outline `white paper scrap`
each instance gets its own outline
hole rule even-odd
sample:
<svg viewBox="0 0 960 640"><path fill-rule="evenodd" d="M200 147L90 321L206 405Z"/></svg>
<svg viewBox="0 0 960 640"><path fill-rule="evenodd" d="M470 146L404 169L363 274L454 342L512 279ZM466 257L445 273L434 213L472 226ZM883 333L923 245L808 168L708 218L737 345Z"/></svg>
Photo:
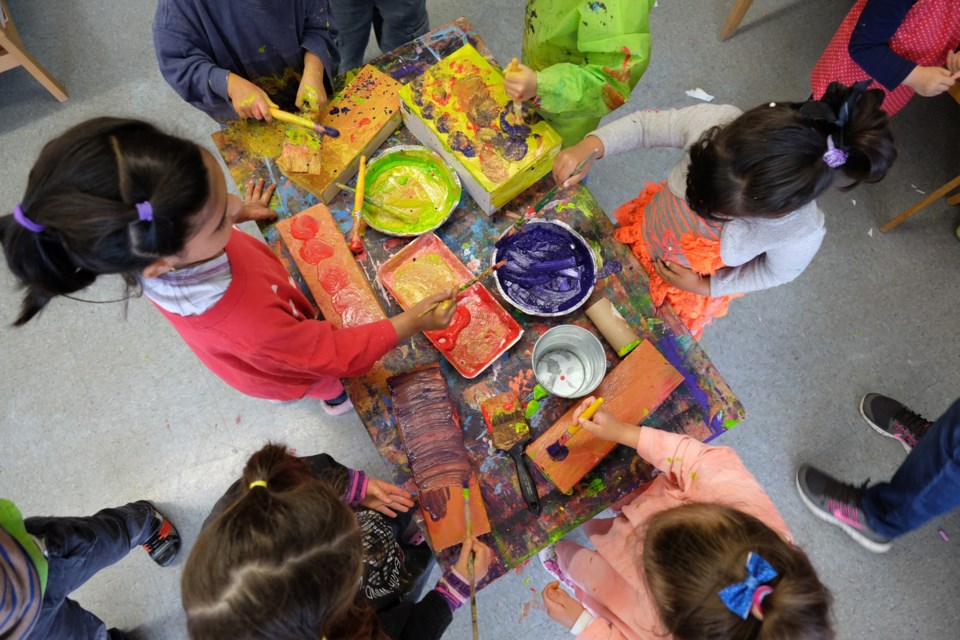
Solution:
<svg viewBox="0 0 960 640"><path fill-rule="evenodd" d="M855 199L851 199L852 203L854 207L857 205L857 201Z"/></svg>
<svg viewBox="0 0 960 640"><path fill-rule="evenodd" d="M714 96L713 96L698 87L692 90L688 90L684 93L689 96L706 102L710 102L714 100Z"/></svg>
<svg viewBox="0 0 960 640"><path fill-rule="evenodd" d="M873 228L871 227L868 232L868 235L871 237L873 237Z"/></svg>

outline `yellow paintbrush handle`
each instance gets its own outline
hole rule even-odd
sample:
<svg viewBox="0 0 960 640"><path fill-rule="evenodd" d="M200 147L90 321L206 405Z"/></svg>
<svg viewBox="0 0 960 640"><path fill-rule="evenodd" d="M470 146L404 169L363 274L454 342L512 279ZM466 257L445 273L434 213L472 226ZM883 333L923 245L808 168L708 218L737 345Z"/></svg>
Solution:
<svg viewBox="0 0 960 640"><path fill-rule="evenodd" d="M273 117L274 118L283 122L304 127L314 131L315 123L306 118L289 113L277 108L270 108L270 112Z"/></svg>
<svg viewBox="0 0 960 640"><path fill-rule="evenodd" d="M602 397L596 399L578 418L590 420L605 401ZM573 435L583 428L578 419L578 421L569 428L568 427L568 432Z"/></svg>
<svg viewBox="0 0 960 640"><path fill-rule="evenodd" d="M354 212L361 212L363 204L365 187L365 172L366 158L365 156L361 156L355 195Z"/></svg>

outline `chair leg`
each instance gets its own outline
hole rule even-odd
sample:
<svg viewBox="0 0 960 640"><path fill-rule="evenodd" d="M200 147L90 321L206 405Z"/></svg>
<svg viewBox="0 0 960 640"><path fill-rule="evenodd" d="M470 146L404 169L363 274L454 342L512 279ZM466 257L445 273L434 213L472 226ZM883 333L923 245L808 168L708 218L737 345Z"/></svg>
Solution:
<svg viewBox="0 0 960 640"><path fill-rule="evenodd" d="M960 193L959 193L947 199L949 205L960 205Z"/></svg>
<svg viewBox="0 0 960 640"><path fill-rule="evenodd" d="M718 35L719 41L724 41L734 35L748 10L751 6L753 0L737 0L726 21L722 27Z"/></svg>
<svg viewBox="0 0 960 640"><path fill-rule="evenodd" d="M887 223L880 227L880 232L886 232L892 229L927 206L956 188L960 186L960 175L935 191L918 203ZM956 196L948 201L952 204L957 204L953 201L958 197Z"/></svg>
<svg viewBox="0 0 960 640"><path fill-rule="evenodd" d="M0 46L22 66L61 103L69 99L64 87L34 58L25 49L14 26L12 19L8 16L7 26L0 30Z"/></svg>

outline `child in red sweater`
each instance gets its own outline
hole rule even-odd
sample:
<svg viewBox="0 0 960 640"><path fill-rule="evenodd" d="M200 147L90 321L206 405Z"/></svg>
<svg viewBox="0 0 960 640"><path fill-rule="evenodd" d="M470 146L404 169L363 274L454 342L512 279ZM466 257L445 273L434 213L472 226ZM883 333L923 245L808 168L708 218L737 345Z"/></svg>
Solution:
<svg viewBox="0 0 960 640"><path fill-rule="evenodd" d="M195 144L166 134L149 124L134 120L99 118L79 124L45 146L31 172L24 200L14 208L13 215L0 217L0 237L9 267L27 291L15 325L22 325L39 313L54 296L71 294L92 284L102 274L120 274L131 288L139 284L206 366L231 386L251 396L275 400L319 398L331 414L343 413L351 407L339 378L360 376L400 341L421 331L443 328L450 323L456 304L438 305L435 311L419 317L428 305L455 295L454 291L426 299L412 309L387 320L339 330L327 322L315 320L313 309L279 262L263 244L241 232L233 233L233 223L275 216L266 205L272 191L249 187L246 202L227 194L223 173L212 155Z"/></svg>

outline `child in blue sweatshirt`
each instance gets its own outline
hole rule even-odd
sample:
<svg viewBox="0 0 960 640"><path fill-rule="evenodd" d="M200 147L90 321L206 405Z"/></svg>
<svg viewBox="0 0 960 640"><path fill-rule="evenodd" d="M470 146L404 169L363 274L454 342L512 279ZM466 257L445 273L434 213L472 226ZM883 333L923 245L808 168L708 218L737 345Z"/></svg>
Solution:
<svg viewBox="0 0 960 640"><path fill-rule="evenodd" d="M276 104L287 111L302 108L315 113L325 104L340 61L336 46L337 33L328 0L160 0L153 24L153 36L161 73L174 90L189 103L221 122L239 117L271 120L269 108Z"/></svg>

